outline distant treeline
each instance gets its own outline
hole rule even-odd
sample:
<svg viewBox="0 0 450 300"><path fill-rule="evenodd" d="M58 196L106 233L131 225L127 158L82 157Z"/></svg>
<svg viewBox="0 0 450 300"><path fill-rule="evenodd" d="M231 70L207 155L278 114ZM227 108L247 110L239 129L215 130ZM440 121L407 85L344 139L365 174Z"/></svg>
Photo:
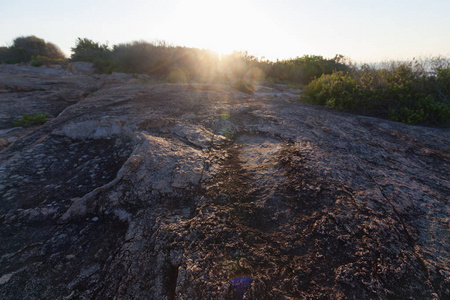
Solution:
<svg viewBox="0 0 450 300"><path fill-rule="evenodd" d="M164 43L151 43L143 41L115 45L111 47L97 43L91 40L79 38L76 43L71 59L75 61L81 61L92 62L98 71L102 73L110 73L114 71L123 72L144 73L154 75L163 75L168 76L172 73L180 74L180 79L204 82L242 79L249 71L255 76L282 82L308 83L313 79L324 74L331 74L335 71L346 71L349 67L340 62L343 57L338 55L332 59L326 59L321 56L305 56L293 59L274 62L259 59L244 52L238 52L228 55L221 55L212 51L193 48L168 46ZM257 73L250 70L258 68Z"/></svg>
<svg viewBox="0 0 450 300"><path fill-rule="evenodd" d="M410 124L418 124L448 126L450 114L450 59L440 57L424 60L414 60L410 62L393 62L375 65L355 65L342 55L336 55L333 59L314 55L307 55L293 59L272 61L259 59L244 52L236 52L225 56L209 50L166 45L164 42L156 43L140 41L110 46L96 42L86 38L78 38L69 61L77 61L92 62L98 73L122 72L147 74L163 78L170 82L217 82L230 84L241 90L249 93L253 92L258 84L271 85L281 83L303 88L303 93L300 100L314 104L325 105L339 110L391 119ZM0 62L7 63L27 62L37 66L44 64L59 63L67 63L58 47L34 36L16 38L10 48L0 48Z"/></svg>

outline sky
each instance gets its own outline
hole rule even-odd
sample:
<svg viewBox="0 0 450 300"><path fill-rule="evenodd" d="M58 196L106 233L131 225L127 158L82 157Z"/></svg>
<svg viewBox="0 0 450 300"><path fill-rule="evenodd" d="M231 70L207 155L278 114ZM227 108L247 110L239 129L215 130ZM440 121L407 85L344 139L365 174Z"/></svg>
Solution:
<svg viewBox="0 0 450 300"><path fill-rule="evenodd" d="M78 36L111 45L141 40L152 42L164 40L171 45L210 49L224 54L234 51L246 51L250 54L272 60L293 58L305 55L321 55L329 59L338 54L345 55L355 62L376 62L388 60L410 60L414 57L450 56L450 0L311 0L307 1L279 0L227 0L223 1L205 0L125 0L0 0L0 46L10 46L15 37L34 35L57 45L69 56Z"/></svg>

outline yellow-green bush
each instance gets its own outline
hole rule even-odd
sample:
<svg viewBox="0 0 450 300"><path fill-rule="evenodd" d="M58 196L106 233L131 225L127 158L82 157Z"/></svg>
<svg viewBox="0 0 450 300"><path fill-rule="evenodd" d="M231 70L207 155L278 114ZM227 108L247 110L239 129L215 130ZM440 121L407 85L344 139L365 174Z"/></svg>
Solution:
<svg viewBox="0 0 450 300"><path fill-rule="evenodd" d="M53 59L46 56L45 56L37 55L39 56L34 56L32 57L30 62L32 66L34 66L38 67L44 65L58 64L61 65L66 64L67 61L63 59Z"/></svg>
<svg viewBox="0 0 450 300"><path fill-rule="evenodd" d="M313 104L324 105L342 110L387 118L409 124L441 125L445 126L449 125L450 110L449 91L450 67L427 71L412 64L402 63L386 68L370 68L364 65L360 70L355 70L351 73L336 72L330 75L324 75L305 86L303 92L302 100Z"/></svg>
<svg viewBox="0 0 450 300"><path fill-rule="evenodd" d="M326 105L333 108L342 109L353 109L356 105L356 99L354 98L357 87L356 81L347 74L343 73L341 70L330 75L323 75L303 88L304 96L304 101L315 104Z"/></svg>

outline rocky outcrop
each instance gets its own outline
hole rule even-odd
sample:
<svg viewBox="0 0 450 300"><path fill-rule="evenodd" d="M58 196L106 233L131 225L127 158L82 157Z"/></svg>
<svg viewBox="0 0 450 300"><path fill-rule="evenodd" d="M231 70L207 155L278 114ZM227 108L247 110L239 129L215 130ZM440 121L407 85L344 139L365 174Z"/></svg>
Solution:
<svg viewBox="0 0 450 300"><path fill-rule="evenodd" d="M376 299L444 299L450 297L449 229L450 161L450 133L448 129L427 128L341 113L292 101L298 91L281 87L260 89L252 95L243 94L228 86L216 84L169 84L127 74L99 75L44 68L0 66L0 137L2 144L0 165L0 299ZM11 129L10 121L23 113L46 111L52 119L39 127Z"/></svg>

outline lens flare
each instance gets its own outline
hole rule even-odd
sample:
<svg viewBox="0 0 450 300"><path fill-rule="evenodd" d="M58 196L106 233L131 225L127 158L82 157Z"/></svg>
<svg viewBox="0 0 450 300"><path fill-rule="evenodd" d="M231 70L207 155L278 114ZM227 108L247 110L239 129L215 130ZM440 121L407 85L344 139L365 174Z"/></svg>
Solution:
<svg viewBox="0 0 450 300"><path fill-rule="evenodd" d="M252 281L252 278L247 274L242 274L234 276L231 280L230 278L230 282L235 289L236 290L237 298L240 300L242 300L246 291L247 291Z"/></svg>
<svg viewBox="0 0 450 300"><path fill-rule="evenodd" d="M264 80L264 72L260 69L255 67L246 72L243 79L246 89L252 92L256 91L256 86L260 84L260 82Z"/></svg>
<svg viewBox="0 0 450 300"><path fill-rule="evenodd" d="M222 112L221 114L221 118L224 120L228 120L230 117L230 116L229 112Z"/></svg>

